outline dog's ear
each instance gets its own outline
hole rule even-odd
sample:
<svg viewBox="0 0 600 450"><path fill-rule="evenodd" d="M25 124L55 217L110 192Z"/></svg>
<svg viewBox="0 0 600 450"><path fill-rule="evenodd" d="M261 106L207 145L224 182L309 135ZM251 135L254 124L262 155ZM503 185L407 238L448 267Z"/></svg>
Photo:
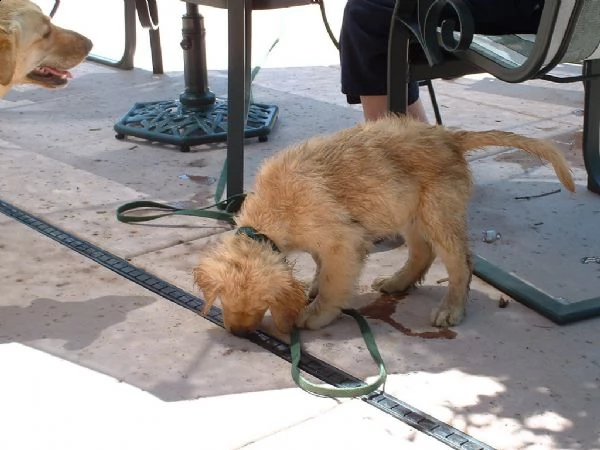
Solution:
<svg viewBox="0 0 600 450"><path fill-rule="evenodd" d="M289 282L282 286L280 291L274 296L269 299L269 306L274 324L280 332L287 334L291 332L296 319L302 310L307 304L307 297L305 292L304 285L290 276Z"/></svg>
<svg viewBox="0 0 600 450"><path fill-rule="evenodd" d="M16 65L16 53L15 34L0 26L0 85L8 86L12 81Z"/></svg>
<svg viewBox="0 0 600 450"><path fill-rule="evenodd" d="M194 282L197 287L203 292L205 303L203 310L203 314L207 314L219 294L218 290L222 280L218 280L212 275L210 271L207 271L205 266L202 263L193 270Z"/></svg>

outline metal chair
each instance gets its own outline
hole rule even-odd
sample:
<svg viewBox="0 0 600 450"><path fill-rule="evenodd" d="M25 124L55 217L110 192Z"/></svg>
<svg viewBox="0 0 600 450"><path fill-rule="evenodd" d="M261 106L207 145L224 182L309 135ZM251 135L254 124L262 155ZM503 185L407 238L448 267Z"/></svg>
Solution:
<svg viewBox="0 0 600 450"><path fill-rule="evenodd" d="M588 189L600 195L600 110L592 105L600 102L600 2L596 0L546 0L537 34L529 37L520 35L488 36L474 34L473 20L467 7L461 0L397 0L390 31L388 77L389 110L395 112L406 112L406 83L409 79L420 80L458 77L466 74L486 72L503 81L517 83L536 78L557 82L583 81L585 86L583 154L588 177ZM561 78L548 73L560 63L582 63L583 71L582 76ZM441 21L441 8L449 4L456 12L457 21Z"/></svg>
<svg viewBox="0 0 600 450"><path fill-rule="evenodd" d="M587 188L600 195L600 110L597 106L600 102L600 34L597 29L600 22L600 0L546 0L537 34L533 36L514 35L496 36L473 35L473 19L462 0L397 0L391 27L388 66L388 105L391 112L405 113L407 105L406 83L410 80L426 80L457 77L465 74L486 72L504 81L515 83L537 78L555 82L584 82L585 98L583 154L588 177ZM498 289L558 324L564 324L600 315L600 296L571 303L554 297L491 263L478 255L474 255L474 274ZM582 76L560 78L549 73L558 63L582 63ZM456 12L457 21L441 21L441 8L449 4Z"/></svg>
<svg viewBox="0 0 600 450"><path fill-rule="evenodd" d="M163 69L162 54L160 40L158 10L156 0L124 0L125 43L122 57L117 61L96 55L88 55L87 60L126 70L130 70L134 68L134 56L136 48L136 10L142 27L149 30L149 35L153 68L153 74L163 74ZM60 5L60 0L55 0L54 6L49 14L50 17L54 17Z"/></svg>

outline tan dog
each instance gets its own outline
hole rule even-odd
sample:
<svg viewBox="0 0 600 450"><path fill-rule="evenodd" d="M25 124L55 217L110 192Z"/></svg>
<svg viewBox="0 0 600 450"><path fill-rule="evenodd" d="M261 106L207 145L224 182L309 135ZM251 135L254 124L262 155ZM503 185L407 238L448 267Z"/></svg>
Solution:
<svg viewBox="0 0 600 450"><path fill-rule="evenodd" d="M88 54L92 47L91 41L85 37L75 32L61 28L52 24L49 17L45 15L37 5L27 0L0 0L0 98L14 85L30 83L35 84L48 88L53 88L66 85L71 76L68 70L81 63Z"/></svg>
<svg viewBox="0 0 600 450"><path fill-rule="evenodd" d="M565 159L551 143L507 132L495 131L474 132L450 130L439 126L431 126L407 118L389 117L341 131L327 137L316 137L277 154L265 162L257 175L254 192L248 195L237 218L238 232L225 237L220 245L210 248L194 272L195 282L201 288L209 307L217 298L221 299L225 328L238 336L258 327L266 311L270 309L275 324L281 332L289 332L294 322L299 326L315 329L325 326L336 318L351 296L371 243L375 238L402 233L410 253L403 268L390 277L375 280L373 288L387 293L403 291L421 281L431 265L437 253L448 271L448 290L432 317L432 324L443 327L459 324L463 316L473 267L467 242L467 210L472 188L470 171L464 155L466 151L486 146L510 146L520 148L551 163L559 179L569 191L574 191L574 182ZM309 295L314 301L308 305L302 284L294 278L284 256L293 250L311 253L317 265L317 271Z"/></svg>

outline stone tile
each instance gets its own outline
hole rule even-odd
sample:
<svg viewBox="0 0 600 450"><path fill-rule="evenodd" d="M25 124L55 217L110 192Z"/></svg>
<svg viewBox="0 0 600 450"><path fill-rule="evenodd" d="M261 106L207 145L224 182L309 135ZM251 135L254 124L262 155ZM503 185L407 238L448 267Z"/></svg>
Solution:
<svg viewBox="0 0 600 450"><path fill-rule="evenodd" d="M363 449L379 446L384 447L397 447L409 449L444 449L448 447L434 438L421 433L402 422L358 400L354 400L311 419L250 444L244 447L253 450L265 450L287 448L291 449L324 448Z"/></svg>
<svg viewBox="0 0 600 450"><path fill-rule="evenodd" d="M3 225L4 232L0 237L2 263L0 270L3 291L0 308L0 344L19 343L35 348L83 366L144 390L165 401L187 400L201 397L293 387L288 363L266 352L252 343L234 337L192 312L162 298L82 256L18 223Z"/></svg>
<svg viewBox="0 0 600 450"><path fill-rule="evenodd" d="M4 368L0 377L0 394L4 400L0 415L4 428L0 441L4 448L19 450L38 448L70 450L81 449L130 448L161 449L173 447L188 448L235 449L310 420L336 407L337 403L332 400L310 396L297 389L281 389L212 396L184 401L166 401L121 381L20 344L0 344L0 354Z"/></svg>

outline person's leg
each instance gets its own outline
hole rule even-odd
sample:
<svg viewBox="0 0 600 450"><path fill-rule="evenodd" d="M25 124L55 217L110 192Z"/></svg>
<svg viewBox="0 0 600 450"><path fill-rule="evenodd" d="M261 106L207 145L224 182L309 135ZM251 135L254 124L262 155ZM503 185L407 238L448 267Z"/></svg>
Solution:
<svg viewBox="0 0 600 450"><path fill-rule="evenodd" d="M346 94L349 103L362 103L365 120L374 120L387 113L387 48L390 22L395 0L347 0L340 38L342 81L342 92ZM467 0L473 14L477 33L496 34L522 32L536 32L545 0ZM427 117L422 104L418 97L418 86L415 94L411 99L411 86L409 86L409 102L407 113L419 120L427 122Z"/></svg>
<svg viewBox="0 0 600 450"><path fill-rule="evenodd" d="M387 100L387 52L390 24L395 0L348 0L345 8L340 37L340 51L342 92L346 94L349 104L361 103L365 120L375 120L388 113ZM422 104L419 99L419 88L417 82L411 82L408 87L408 103L407 114L421 121L428 122L426 114Z"/></svg>
<svg viewBox="0 0 600 450"><path fill-rule="evenodd" d="M364 117L366 121L377 120L388 113L387 98L386 94L379 96L360 96L360 100L362 105ZM419 98L407 106L407 114L415 119L425 123L429 123L427 115L421 100Z"/></svg>
<svg viewBox="0 0 600 450"><path fill-rule="evenodd" d="M363 113L364 117L366 121L373 121L378 119L384 116L387 112L387 95L376 95L374 96L360 96L360 101L362 105Z"/></svg>

